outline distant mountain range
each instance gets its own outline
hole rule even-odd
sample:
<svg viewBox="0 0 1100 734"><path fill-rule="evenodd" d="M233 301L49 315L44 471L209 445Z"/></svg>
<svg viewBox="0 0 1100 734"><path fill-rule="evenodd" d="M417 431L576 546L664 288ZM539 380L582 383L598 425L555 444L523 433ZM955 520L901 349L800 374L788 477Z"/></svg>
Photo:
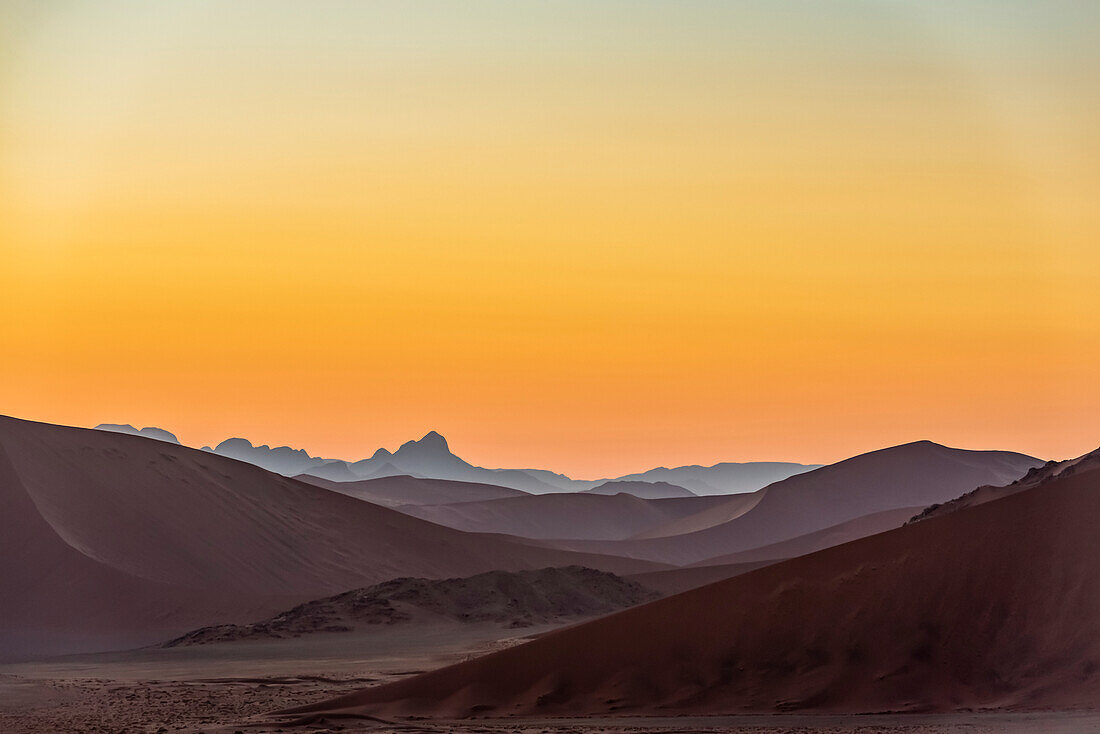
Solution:
<svg viewBox="0 0 1100 734"><path fill-rule="evenodd" d="M147 427L138 429L131 425L127 424L103 424L97 425L95 429L142 436L175 444L180 443L175 435L163 429L152 427Z"/></svg>
<svg viewBox="0 0 1100 734"><path fill-rule="evenodd" d="M203 447L203 451L211 451L220 455L254 464L270 471L288 476L303 474L322 467L330 462L318 457L312 457L305 451L284 446L272 448L266 445L254 446L245 438L230 438L218 444L215 448ZM344 462L331 462L339 464Z"/></svg>
<svg viewBox="0 0 1100 734"><path fill-rule="evenodd" d="M433 430L419 439L406 442L393 452L379 447L369 459L350 461L312 456L304 450L283 446L253 445L248 439L235 437L203 450L250 463L286 476L307 475L335 482L345 482L405 475L420 478L444 479L495 485L535 494L588 491L604 494L622 492L648 498L699 495L719 495L754 491L775 482L820 466L785 462L720 463L708 467L695 465L672 468L662 467L620 477L595 480L577 480L552 471L535 469L492 469L475 466L452 453L445 438ZM176 437L163 429L148 427L139 430L130 425L100 424L96 429L135 434L177 443Z"/></svg>

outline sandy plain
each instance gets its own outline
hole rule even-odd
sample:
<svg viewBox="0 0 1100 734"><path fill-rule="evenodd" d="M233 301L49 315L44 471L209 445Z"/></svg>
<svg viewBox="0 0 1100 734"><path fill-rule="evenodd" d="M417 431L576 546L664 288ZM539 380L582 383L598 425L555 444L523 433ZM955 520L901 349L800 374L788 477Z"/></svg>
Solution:
<svg viewBox="0 0 1100 734"><path fill-rule="evenodd" d="M736 734L875 734L1100 734L1100 712L970 712L928 715L887 713L867 715L775 714L720 716L660 716L435 720L281 716L272 712L395 680L521 642L552 629L550 625L524 629L521 634L492 625L442 624L426 627L312 636L293 640L262 640L168 649L148 648L130 651L50 658L0 665L0 730L8 734L59 732L93 734L234 734L272 734L276 732L431 732L443 734L680 734L691 732L732 732Z"/></svg>

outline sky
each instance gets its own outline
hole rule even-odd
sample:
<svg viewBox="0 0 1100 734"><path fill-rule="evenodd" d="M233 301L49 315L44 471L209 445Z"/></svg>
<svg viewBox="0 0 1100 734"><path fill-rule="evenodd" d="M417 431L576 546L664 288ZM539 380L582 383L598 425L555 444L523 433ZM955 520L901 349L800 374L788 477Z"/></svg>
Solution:
<svg viewBox="0 0 1100 734"><path fill-rule="evenodd" d="M663 465L755 460L829 461L918 438L1064 459L1100 446L1100 9L1096 2L929 1L677 2L69 2L14 0L0 8L0 413L75 426L114 422L161 426L195 447L235 436L352 460L437 429L459 455L479 465L550 468L580 477L606 476Z"/></svg>

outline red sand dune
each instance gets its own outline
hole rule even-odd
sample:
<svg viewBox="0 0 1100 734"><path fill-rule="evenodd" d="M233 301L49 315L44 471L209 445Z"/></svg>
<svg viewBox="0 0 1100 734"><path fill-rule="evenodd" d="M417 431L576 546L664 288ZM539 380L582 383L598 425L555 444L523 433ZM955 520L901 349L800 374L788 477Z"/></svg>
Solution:
<svg viewBox="0 0 1100 734"><path fill-rule="evenodd" d="M887 510L923 506L945 501L984 484L1006 484L1023 475L1029 468L1043 464L1040 460L1013 452L960 450L922 441L867 453L777 482L761 490L755 504L745 512L746 496L735 496L729 500L734 519L697 531L666 537L652 537L615 541L539 541L543 544L565 549L633 557L680 565L686 565L771 544L824 529L860 517ZM704 511L709 523L721 512L720 506ZM691 517L677 522L690 524Z"/></svg>
<svg viewBox="0 0 1100 734"><path fill-rule="evenodd" d="M903 508L899 510L889 510L856 519L819 531L758 548L705 560L688 566L630 575L631 579L665 595L678 593L743 574L762 567L900 527L914 515L916 508Z"/></svg>
<svg viewBox="0 0 1100 734"><path fill-rule="evenodd" d="M286 608L291 600L301 601L402 576L465 576L490 570L517 570L578 564L622 574L654 569L653 565L631 560L562 552L444 528L398 512L271 473L247 463L142 437L23 421L0 417L0 656L37 651L74 651L156 641L205 623L245 621Z"/></svg>
<svg viewBox="0 0 1100 734"><path fill-rule="evenodd" d="M162 631L187 627L207 619L247 618L266 608L263 600L248 594L196 590L143 579L95 560L68 544L42 516L21 483L5 451L0 451L0 659L38 653L52 654L75 651L114 648L162 638Z"/></svg>
<svg viewBox="0 0 1100 734"><path fill-rule="evenodd" d="M426 520L465 531L495 533L538 539L568 538L575 539L624 539L666 523L677 518L695 514L709 507L727 502L723 496L644 499L625 493L606 495L595 493L557 493L503 498L479 502L461 502L450 504L400 507L401 511Z"/></svg>
<svg viewBox="0 0 1100 734"><path fill-rule="evenodd" d="M626 578L654 591L666 596L679 593L744 574L754 570L786 560L781 558L767 560L674 568L631 575Z"/></svg>
<svg viewBox="0 0 1100 734"><path fill-rule="evenodd" d="M1100 468L1100 449L1073 459L1058 461L1050 461L1042 466L1032 468L1022 477L1008 485L984 485L961 496L940 504L927 507L913 517L913 521L922 520L956 511L963 508L981 504L1032 488L1043 482L1058 476L1068 476L1076 472Z"/></svg>
<svg viewBox="0 0 1100 734"><path fill-rule="evenodd" d="M862 711L946 709L969 707L1095 707L1100 701L1100 559L1097 530L1100 525L1100 469L1062 477L1009 497L818 552L544 636L528 644L398 682L298 709L289 713L343 710L389 715L450 716L532 714L666 713L793 709Z"/></svg>
<svg viewBox="0 0 1100 734"><path fill-rule="evenodd" d="M859 518L819 531L758 548L713 558L683 567L634 574L629 578L665 595L678 593L743 574L762 567L900 527L912 517L916 508L903 508L899 510L889 510Z"/></svg>
<svg viewBox="0 0 1100 734"><path fill-rule="evenodd" d="M294 477L307 483L387 507L397 507L409 505L433 505L474 502L513 497L530 497L528 493L521 490L495 485L452 480L422 478L403 475L356 481L333 481L307 474Z"/></svg>
<svg viewBox="0 0 1100 734"><path fill-rule="evenodd" d="M740 564L779 560L797 557L862 538L901 527L916 513L916 508L909 507L879 512L860 517L817 531L776 543L748 550L707 559L691 565L690 567L704 567L717 565Z"/></svg>
<svg viewBox="0 0 1100 734"><path fill-rule="evenodd" d="M734 495L707 495L711 500L719 500L708 507L701 504L699 511L684 516L632 536L634 540L668 537L693 533L730 522L750 511L758 504L765 494L764 488L756 491Z"/></svg>
<svg viewBox="0 0 1100 734"><path fill-rule="evenodd" d="M617 479L608 481L589 489L583 490L584 493L611 495L626 493L644 499L660 499L677 497L681 498L699 496L693 492L681 486L662 481L650 481Z"/></svg>

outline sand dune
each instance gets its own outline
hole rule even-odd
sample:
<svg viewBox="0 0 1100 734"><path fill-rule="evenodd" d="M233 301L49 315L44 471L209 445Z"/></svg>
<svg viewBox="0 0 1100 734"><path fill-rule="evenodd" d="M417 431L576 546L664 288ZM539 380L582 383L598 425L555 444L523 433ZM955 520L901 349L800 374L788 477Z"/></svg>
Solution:
<svg viewBox="0 0 1100 734"><path fill-rule="evenodd" d="M639 572L653 567L628 560L562 552L456 531L210 453L137 436L0 418L0 453L3 474L0 491L0 656L36 650L102 649L107 640L132 644L155 641L204 623L248 621L305 600L402 576L442 577L553 566L582 565L620 573Z"/></svg>
<svg viewBox="0 0 1100 734"><path fill-rule="evenodd" d="M724 511L720 505L703 511L705 529L671 536L612 541L583 541L569 540L541 541L563 549L620 555L682 565L752 549L808 534L872 513L944 502L983 484L1005 484L1022 476L1028 469L1043 464L1040 460L1013 452L960 450L922 441L867 453L777 482L761 490L757 497L739 495L728 499L728 511L735 519L710 525ZM691 525L691 517L683 519L682 525ZM756 503L746 511L746 502Z"/></svg>
<svg viewBox="0 0 1100 734"><path fill-rule="evenodd" d="M642 499L627 493L608 495L588 493L561 493L511 497L480 502L467 502L439 505L400 507L402 511L429 521L470 532L497 533L531 539L571 538L580 539L624 539L666 523L677 518L694 514L724 501L722 497L694 497L655 499Z"/></svg>
<svg viewBox="0 0 1100 734"><path fill-rule="evenodd" d="M776 543L708 559L692 564L691 567L752 563L771 560L782 560L796 557L900 527L912 516L914 508L900 508L866 515L817 531Z"/></svg>
<svg viewBox="0 0 1100 734"><path fill-rule="evenodd" d="M913 517L912 521L923 520L981 504L1032 488L1043 482L1058 476L1068 476L1079 471L1100 468L1100 449L1073 459L1058 461L1050 461L1043 465L1031 469L1022 477L1006 485L984 485L961 496L943 503L929 506Z"/></svg>
<svg viewBox="0 0 1100 734"><path fill-rule="evenodd" d="M110 649L161 638L167 632L209 620L246 618L256 615L276 600L243 593L203 590L200 594L195 590L144 579L98 561L67 543L39 512L11 463L6 446L0 449L0 659L40 653L52 654L83 650Z"/></svg>
<svg viewBox="0 0 1100 734"><path fill-rule="evenodd" d="M858 518L829 528L758 548L708 559L684 567L634 574L630 578L666 595L678 593L746 573L755 569L900 527L912 516L913 508L904 508L897 510L889 510Z"/></svg>
<svg viewBox="0 0 1100 734"><path fill-rule="evenodd" d="M1095 532L1100 523L1100 469L1054 479L1012 496L808 555L547 635L527 644L403 681L301 708L297 712L347 709L361 712L439 716L630 712L702 712L791 709L869 711L950 709L980 707L1091 707L1100 699L1100 561Z"/></svg>
<svg viewBox="0 0 1100 734"><path fill-rule="evenodd" d="M699 510L632 536L634 539L659 538L694 533L732 521L753 509L765 495L762 489L749 493L711 497L720 501L707 504L698 503Z"/></svg>
<svg viewBox="0 0 1100 734"><path fill-rule="evenodd" d="M679 497L693 497L697 495L693 492L681 486L662 481L616 480L610 480L590 489L582 490L587 493L607 495L625 493L644 499L657 499Z"/></svg>
<svg viewBox="0 0 1100 734"><path fill-rule="evenodd" d="M419 478L406 475L389 476L375 479L352 481L333 481L307 474L295 477L301 481L377 504L392 507L427 505L442 505L452 503L467 503L513 497L531 497L528 493L515 489L496 485L450 480Z"/></svg>
<svg viewBox="0 0 1100 734"><path fill-rule="evenodd" d="M781 558L768 560L684 567L633 574L627 578L666 596L672 595L735 577L787 559Z"/></svg>

